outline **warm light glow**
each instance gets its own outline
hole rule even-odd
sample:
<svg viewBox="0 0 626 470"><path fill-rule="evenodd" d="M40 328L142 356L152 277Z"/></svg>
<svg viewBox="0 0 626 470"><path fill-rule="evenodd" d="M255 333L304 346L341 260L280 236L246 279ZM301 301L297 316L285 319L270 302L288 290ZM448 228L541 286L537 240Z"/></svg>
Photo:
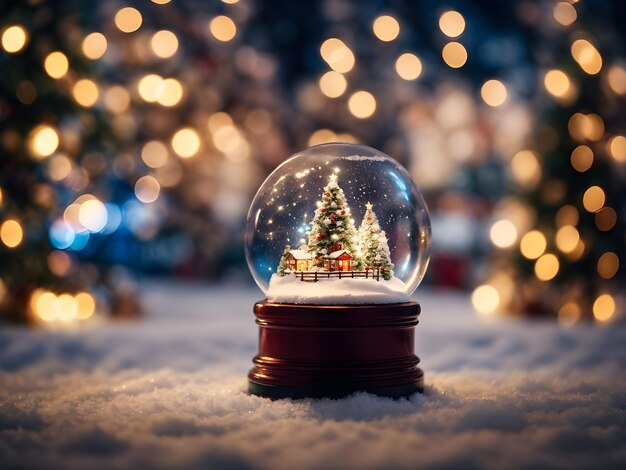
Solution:
<svg viewBox="0 0 626 470"><path fill-rule="evenodd" d="M47 322L57 320L60 316L60 308L57 296L51 292L45 291L38 291L36 290L31 297L31 304L35 312L40 319Z"/></svg>
<svg viewBox="0 0 626 470"><path fill-rule="evenodd" d="M593 314L596 319L601 322L607 321L611 319L614 314L616 307L615 301L613 297L609 294L602 294L594 301L593 308Z"/></svg>
<svg viewBox="0 0 626 470"><path fill-rule="evenodd" d="M355 58L351 49L342 41L336 38L329 38L320 46L320 53L322 57L334 71L341 73L348 73L355 66Z"/></svg>
<svg viewBox="0 0 626 470"><path fill-rule="evenodd" d="M511 172L514 179L521 187L529 189L536 187L541 178L541 166L538 158L536 154L529 150L523 150L514 155L511 161Z"/></svg>
<svg viewBox="0 0 626 470"><path fill-rule="evenodd" d="M507 248L512 246L516 242L518 234L515 225L509 220L504 219L496 222L492 225L490 232L490 237L493 244L500 248Z"/></svg>
<svg viewBox="0 0 626 470"><path fill-rule="evenodd" d="M598 260L597 266L597 270L600 277L604 279L610 279L615 276L619 268L619 258L616 253L610 252L605 252Z"/></svg>
<svg viewBox="0 0 626 470"><path fill-rule="evenodd" d="M590 114L576 113L568 120L568 130L571 136L575 139L581 141L585 140L596 141L600 140L603 136L605 127L602 118L596 114Z"/></svg>
<svg viewBox="0 0 626 470"><path fill-rule="evenodd" d="M621 162L626 162L626 136L618 135L611 138L608 143L608 148L611 155L616 161Z"/></svg>
<svg viewBox="0 0 626 470"><path fill-rule="evenodd" d="M22 242L23 238L23 230L21 224L17 220L13 219L8 219L0 225L0 240L9 248L15 248Z"/></svg>
<svg viewBox="0 0 626 470"><path fill-rule="evenodd" d="M73 167L72 162L67 156L63 155L55 155L49 162L47 170L49 176L52 180L56 181L60 181L67 177L71 172Z"/></svg>
<svg viewBox="0 0 626 470"><path fill-rule="evenodd" d="M105 205L99 200L94 198L86 201L81 204L78 213L78 219L81 225L92 232L100 232L106 226L108 219L108 214Z"/></svg>
<svg viewBox="0 0 626 470"><path fill-rule="evenodd" d="M384 42L388 42L392 41L397 38L400 32L400 26L398 22L393 16L384 15L376 18L373 23L372 27L375 35L378 39Z"/></svg>
<svg viewBox="0 0 626 470"><path fill-rule="evenodd" d="M595 223L598 230L606 232L612 229L615 225L617 221L617 214L615 210L611 207L605 206L595 214Z"/></svg>
<svg viewBox="0 0 626 470"><path fill-rule="evenodd" d="M314 132L310 135L308 142L308 146L314 146L320 144L333 142L337 142L338 140L336 133L331 130L327 129L319 129Z"/></svg>
<svg viewBox="0 0 626 470"><path fill-rule="evenodd" d="M320 89L324 95L330 98L336 98L344 94L347 88L347 81L344 76L340 73L333 71L329 71L324 74L320 79L319 84Z"/></svg>
<svg viewBox="0 0 626 470"><path fill-rule="evenodd" d="M234 122L229 114L224 112L218 112L211 115L208 120L207 124L209 129L211 133L214 133L224 126L234 126Z"/></svg>
<svg viewBox="0 0 626 470"><path fill-rule="evenodd" d="M110 111L116 114L121 114L128 110L130 103L130 93L123 87L118 85L114 85L105 92L103 99L105 107Z"/></svg>
<svg viewBox="0 0 626 470"><path fill-rule="evenodd" d="M578 230L574 226L570 225L565 225L557 231L555 239L556 243L558 249L564 253L570 253L576 250L577 247L580 240L580 236Z"/></svg>
<svg viewBox="0 0 626 470"><path fill-rule="evenodd" d="M16 53L22 50L26 44L28 38L26 30L20 25L12 25L5 29L2 35L1 40L2 46L5 51L9 53Z"/></svg>
<svg viewBox="0 0 626 470"><path fill-rule="evenodd" d="M620 95L626 94L626 69L619 65L613 65L609 70L607 76L607 80L610 88L614 92Z"/></svg>
<svg viewBox="0 0 626 470"><path fill-rule="evenodd" d="M201 143L199 135L194 129L188 128L183 128L176 132L172 138L171 145L176 154L183 158L188 158L197 154L200 148Z"/></svg>
<svg viewBox="0 0 626 470"><path fill-rule="evenodd" d="M151 141L146 143L143 147L141 151L141 157L144 162L148 167L153 168L159 168L166 164L169 156L167 148L162 142L156 141Z"/></svg>
<svg viewBox="0 0 626 470"><path fill-rule="evenodd" d="M572 4L564 1L556 4L553 10L553 15L555 20L560 24L564 26L568 26L575 22L577 18L577 14L576 10Z"/></svg>
<svg viewBox="0 0 626 470"><path fill-rule="evenodd" d="M575 302L568 302L561 306L558 312L558 320L561 325L566 326L571 326L575 324L580 318L582 313L580 306Z"/></svg>
<svg viewBox="0 0 626 470"><path fill-rule="evenodd" d="M142 78L139 82L138 87L138 91L141 97L144 101L152 103L157 101L161 95L164 87L163 82L163 78L156 74L148 74Z"/></svg>
<svg viewBox="0 0 626 470"><path fill-rule="evenodd" d="M179 45L177 37L173 32L166 30L162 30L157 32L152 36L151 45L153 51L159 58L168 58L173 56L177 52Z"/></svg>
<svg viewBox="0 0 626 470"><path fill-rule="evenodd" d="M598 186L590 186L585 192L583 196L583 205L586 210L593 213L598 211L604 206L605 202L605 194L603 190Z"/></svg>
<svg viewBox="0 0 626 470"><path fill-rule="evenodd" d="M55 152L59 145L59 136L56 130L49 126L45 125L41 125L34 128L30 133L28 139L30 152L34 157L39 158L47 157Z"/></svg>
<svg viewBox="0 0 626 470"><path fill-rule="evenodd" d="M560 228L565 225L569 225L576 226L579 220L579 215L578 211L575 206L571 205L565 205L559 209L556 215L556 226Z"/></svg>
<svg viewBox="0 0 626 470"><path fill-rule="evenodd" d="M62 52L56 51L51 53L45 58L44 65L45 70L47 74L51 77L55 79L59 79L66 75L69 69L69 63L67 57Z"/></svg>
<svg viewBox="0 0 626 470"><path fill-rule="evenodd" d="M486 104L493 107L497 107L502 105L506 101L507 95L507 90L504 84L500 80L492 79L485 82L481 88L481 94L482 98Z"/></svg>
<svg viewBox="0 0 626 470"><path fill-rule="evenodd" d="M579 39L574 41L571 47L571 52L572 56L582 69L587 73L591 75L594 75L600 72L603 63L601 55L598 51L589 41L583 39Z"/></svg>
<svg viewBox="0 0 626 470"><path fill-rule="evenodd" d="M588 170L592 165L594 160L594 156L593 152L590 147L585 145L581 145L574 149L571 155L571 164L574 169L579 172L584 172Z"/></svg>
<svg viewBox="0 0 626 470"><path fill-rule="evenodd" d="M237 33L237 29L236 25L232 19L224 15L220 15L211 20L209 27L211 34L218 40L223 42L227 42L233 39Z"/></svg>
<svg viewBox="0 0 626 470"><path fill-rule="evenodd" d="M485 284L478 287L474 290L471 296L471 301L474 308L477 312L484 314L489 314L493 313L498 309L500 302L500 295L496 288L490 285Z"/></svg>
<svg viewBox="0 0 626 470"><path fill-rule="evenodd" d="M352 94L348 102L348 107L351 113L356 117L360 119L364 119L373 115L376 109L376 101L373 95L366 91L358 91Z"/></svg>
<svg viewBox="0 0 626 470"><path fill-rule="evenodd" d="M559 270L559 263L558 258L553 254L549 253L543 255L539 257L535 263L535 274L538 279L542 281L548 281L554 278L557 274Z"/></svg>
<svg viewBox="0 0 626 470"><path fill-rule="evenodd" d="M153 3L161 5L167 4L172 0L151 0ZM235 0L237 1L239 0Z"/></svg>
<svg viewBox="0 0 626 470"><path fill-rule="evenodd" d="M160 91L160 95L157 102L163 106L170 107L177 105L181 100L183 96L183 88L180 82L173 78L169 78L161 81Z"/></svg>
<svg viewBox="0 0 626 470"><path fill-rule="evenodd" d="M117 12L115 16L115 23L119 30L125 33L130 33L135 31L139 29L142 23L142 17L140 12L134 8L130 7L124 7Z"/></svg>
<svg viewBox="0 0 626 470"><path fill-rule="evenodd" d="M96 306L95 300L91 294L86 292L81 292L75 295L75 301L77 306L77 310L76 317L80 320L85 320L89 318L94 314Z"/></svg>
<svg viewBox="0 0 626 470"><path fill-rule="evenodd" d="M98 32L94 32L85 37L82 44L82 50L84 55L88 58L92 60L96 60L102 57L106 51L107 47L107 42L106 37L102 34Z"/></svg>
<svg viewBox="0 0 626 470"><path fill-rule="evenodd" d="M447 11L440 16L439 23L439 27L442 32L448 37L455 38L459 36L464 32L465 28L465 19L459 12L455 11Z"/></svg>
<svg viewBox="0 0 626 470"><path fill-rule="evenodd" d="M569 78L567 74L561 70L554 69L547 72L544 77L544 84L548 92L554 96L560 98L566 97L568 95L571 88L571 83Z"/></svg>
<svg viewBox="0 0 626 470"><path fill-rule="evenodd" d="M465 47L461 44L457 42L449 42L443 47L442 52L442 56L444 61L449 67L454 68L459 68L463 66L467 61L468 56Z"/></svg>
<svg viewBox="0 0 626 470"><path fill-rule="evenodd" d="M157 200L159 196L160 192L160 185L158 181L153 176L147 175L138 179L135 185L135 194L138 200L144 203L151 203Z"/></svg>
<svg viewBox="0 0 626 470"><path fill-rule="evenodd" d="M99 95L99 91L97 85L92 80L86 79L81 79L74 84L73 91L73 96L77 103L84 107L91 107L97 102Z"/></svg>
<svg viewBox="0 0 626 470"><path fill-rule="evenodd" d="M520 241L520 251L523 256L529 259L537 259L544 253L547 246L547 241L544 235L539 230L534 230L525 234Z"/></svg>
<svg viewBox="0 0 626 470"><path fill-rule="evenodd" d="M420 60L416 55L409 53L404 53L397 58L395 65L395 69L398 74L402 79L407 80L414 80L418 78L421 74L422 70L422 64Z"/></svg>

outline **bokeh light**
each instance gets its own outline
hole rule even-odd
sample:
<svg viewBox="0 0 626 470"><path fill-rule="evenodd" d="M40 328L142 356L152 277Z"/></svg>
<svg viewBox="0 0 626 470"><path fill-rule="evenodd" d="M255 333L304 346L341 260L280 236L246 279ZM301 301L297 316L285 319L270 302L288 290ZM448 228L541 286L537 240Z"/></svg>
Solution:
<svg viewBox="0 0 626 470"><path fill-rule="evenodd" d="M626 68L620 65L614 65L610 67L608 72L607 77L608 84L612 91L617 94L622 95L626 94Z"/></svg>
<svg viewBox="0 0 626 470"><path fill-rule="evenodd" d="M179 43L177 36L172 32L168 30L161 30L154 34L151 39L151 46L155 55L161 58L168 58L173 56L178 51Z"/></svg>
<svg viewBox="0 0 626 470"><path fill-rule="evenodd" d="M142 148L141 153L141 157L144 162L148 167L153 168L159 168L166 164L168 159L169 155L166 145L159 141L150 141L145 144Z"/></svg>
<svg viewBox="0 0 626 470"><path fill-rule="evenodd" d="M449 67L454 68L459 68L463 66L467 62L468 56L467 52L465 48L461 43L457 42L449 42L443 47L442 52L442 57L444 61Z"/></svg>
<svg viewBox="0 0 626 470"><path fill-rule="evenodd" d="M58 147L60 141L58 132L53 128L47 125L41 125L34 128L30 133L28 138L30 153L37 158L43 158L52 155Z"/></svg>
<svg viewBox="0 0 626 470"><path fill-rule="evenodd" d="M580 236L578 230L574 226L570 225L565 225L557 230L555 239L556 245L559 250L564 253L570 253L574 251L577 247L580 240Z"/></svg>
<svg viewBox="0 0 626 470"><path fill-rule="evenodd" d="M558 2L554 7L553 12L553 16L556 21L560 24L564 26L569 26L575 22L577 18L577 13L575 7L569 2L564 1L562 2Z"/></svg>
<svg viewBox="0 0 626 470"><path fill-rule="evenodd" d="M344 94L347 88L347 81L343 74L334 71L330 71L321 76L319 81L319 85L320 89L324 95L330 98L335 98L339 97Z"/></svg>
<svg viewBox="0 0 626 470"><path fill-rule="evenodd" d="M528 189L531 189L537 186L542 177L541 166L537 154L529 150L522 150L514 155L511 161L511 172L514 180L521 186Z"/></svg>
<svg viewBox="0 0 626 470"><path fill-rule="evenodd" d="M6 219L0 226L0 239L4 244L7 248L15 248L20 245L23 239L24 232L21 225L19 221L15 219Z"/></svg>
<svg viewBox="0 0 626 470"><path fill-rule="evenodd" d="M172 138L171 143L173 149L176 154L183 158L188 158L197 154L200 148L201 144L200 138L197 132L191 128L184 128L177 131Z"/></svg>
<svg viewBox="0 0 626 470"><path fill-rule="evenodd" d="M176 105L180 102L183 97L184 91L182 86L180 82L173 78L169 78L162 81L159 88L161 90L157 99L158 103L166 107L171 107Z"/></svg>
<svg viewBox="0 0 626 470"><path fill-rule="evenodd" d="M539 230L534 230L525 234L520 241L520 252L525 258L532 259L537 259L545 252L547 245L546 237Z"/></svg>
<svg viewBox="0 0 626 470"><path fill-rule="evenodd" d="M562 98L566 97L570 94L571 88L571 81L568 75L560 69L552 69L545 74L544 79L544 84L548 92L555 97Z"/></svg>
<svg viewBox="0 0 626 470"><path fill-rule="evenodd" d="M376 101L373 95L366 91L361 90L356 92L350 96L348 103L349 111L356 117L360 119L365 119L372 116L376 109Z"/></svg>
<svg viewBox="0 0 626 470"><path fill-rule="evenodd" d="M47 74L51 77L55 79L59 79L65 76L69 69L69 62L65 54L59 51L55 51L47 55L44 61L44 67Z"/></svg>
<svg viewBox="0 0 626 470"><path fill-rule="evenodd" d="M443 13L439 19L439 27L442 32L447 36L451 38L455 38L461 35L464 31L466 26L464 17L460 13L456 11L451 10Z"/></svg>
<svg viewBox="0 0 626 470"><path fill-rule="evenodd" d="M337 38L329 38L323 42L320 48L320 53L322 57L334 71L344 74L351 71L355 64L355 58L352 51L344 42Z"/></svg>
<svg viewBox="0 0 626 470"><path fill-rule="evenodd" d="M376 18L373 23L372 27L375 35L378 39L384 42L388 42L392 41L397 38L400 32L400 26L397 20L392 16L387 15L383 15Z"/></svg>
<svg viewBox="0 0 626 470"><path fill-rule="evenodd" d="M584 172L588 170L592 165L594 160L594 156L593 152L589 146L582 145L575 148L572 152L570 160L572 166L576 171L580 172Z"/></svg>
<svg viewBox="0 0 626 470"><path fill-rule="evenodd" d="M212 35L219 41L223 42L227 42L233 39L237 33L237 29L236 25L232 19L227 16L221 15L212 19L209 24L209 29Z"/></svg>
<svg viewBox="0 0 626 470"><path fill-rule="evenodd" d="M481 96L484 102L488 105L493 107L497 107L503 105L507 98L507 90L504 84L500 80L492 79L485 82L481 88Z"/></svg>
<svg viewBox="0 0 626 470"><path fill-rule="evenodd" d="M558 312L558 320L561 325L567 327L571 326L578 322L582 314L581 306L577 303L572 301L566 303L561 306Z"/></svg>
<svg viewBox="0 0 626 470"><path fill-rule="evenodd" d="M25 46L29 36L23 26L19 25L11 25L4 30L1 37L1 43L4 50L9 53L13 54L22 50Z"/></svg>
<svg viewBox="0 0 626 470"><path fill-rule="evenodd" d="M138 84L138 90L139 94L144 101L151 103L156 102L162 94L163 86L163 78L156 74L148 74L141 79Z"/></svg>
<svg viewBox="0 0 626 470"><path fill-rule="evenodd" d="M160 185L157 179L150 175L146 175L138 179L135 185L135 194L138 200L144 203L151 203L157 200L159 196L160 192Z"/></svg>
<svg viewBox="0 0 626 470"><path fill-rule="evenodd" d="M588 188L585 192L583 196L583 205L586 210L590 212L594 213L598 211L604 206L606 198L603 189L595 185Z"/></svg>
<svg viewBox="0 0 626 470"><path fill-rule="evenodd" d="M500 248L507 248L513 246L517 239L518 234L517 229L513 223L510 220L505 219L494 222L490 230L490 239L494 245Z"/></svg>
<svg viewBox="0 0 626 470"><path fill-rule="evenodd" d="M73 87L73 96L77 103L84 107L91 107L95 105L98 100L99 96L99 92L98 87L95 82L89 79L81 79L76 82Z"/></svg>
<svg viewBox="0 0 626 470"><path fill-rule="evenodd" d="M417 79L421 75L422 69L422 64L420 60L416 55L409 53L404 53L397 58L395 65L395 69L398 75L403 79L408 81Z"/></svg>
<svg viewBox="0 0 626 470"><path fill-rule="evenodd" d="M601 278L606 279L610 279L614 277L618 270L620 265L619 258L616 253L612 252L605 252L599 257L597 264L597 268L598 274Z"/></svg>
<svg viewBox="0 0 626 470"><path fill-rule="evenodd" d="M107 223L108 214L105 205L99 200L94 198L86 201L80 205L78 213L78 219L81 225L92 232L99 232L103 230Z"/></svg>
<svg viewBox="0 0 626 470"><path fill-rule="evenodd" d="M107 89L104 94L103 99L105 107L114 114L121 114L125 112L129 109L131 99L130 94L126 88L118 85L114 85Z"/></svg>
<svg viewBox="0 0 626 470"><path fill-rule="evenodd" d="M497 310L500 304L500 295L496 288L490 285L485 284L477 287L472 293L471 298L472 305L476 311L482 314L492 314Z"/></svg>
<svg viewBox="0 0 626 470"><path fill-rule="evenodd" d="M77 311L76 316L79 320L85 320L91 317L95 312L96 307L96 303L94 297L90 293L86 292L79 292L75 297L77 307Z"/></svg>
<svg viewBox="0 0 626 470"><path fill-rule="evenodd" d="M618 135L611 138L608 143L608 149L610 154L616 161L621 162L626 162L626 136Z"/></svg>
<svg viewBox="0 0 626 470"><path fill-rule="evenodd" d="M572 43L571 50L572 56L582 69L587 73L591 75L594 75L600 72L603 64L602 58L598 50L588 41L584 39L578 39Z"/></svg>
<svg viewBox="0 0 626 470"><path fill-rule="evenodd" d="M542 281L548 281L554 278L557 274L559 270L559 260L554 254L548 253L542 255L536 260L535 265L535 274L538 279Z"/></svg>
<svg viewBox="0 0 626 470"><path fill-rule="evenodd" d="M593 304L593 314L597 321L604 322L610 320L613 316L615 312L616 308L616 304L614 298L609 294L602 294L597 297Z"/></svg>
<svg viewBox="0 0 626 470"><path fill-rule="evenodd" d="M143 21L141 13L137 9L130 7L124 7L117 12L115 16L115 24L119 30L125 33L131 33L139 29Z"/></svg>
<svg viewBox="0 0 626 470"><path fill-rule="evenodd" d="M92 60L96 60L101 58L105 54L107 47L107 42L106 38L103 34L98 32L94 32L86 36L82 44L82 50L84 55L88 58Z"/></svg>
<svg viewBox="0 0 626 470"><path fill-rule="evenodd" d="M595 224L598 230L605 232L611 230L615 225L617 221L617 212L611 207L606 206L595 213Z"/></svg>

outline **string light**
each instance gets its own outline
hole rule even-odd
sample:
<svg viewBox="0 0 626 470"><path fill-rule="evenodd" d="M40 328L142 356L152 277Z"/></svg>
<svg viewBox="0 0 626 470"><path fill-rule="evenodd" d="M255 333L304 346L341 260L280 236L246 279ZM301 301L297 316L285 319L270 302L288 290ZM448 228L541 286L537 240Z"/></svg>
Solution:
<svg viewBox="0 0 626 470"><path fill-rule="evenodd" d="M560 24L564 26L569 26L575 22L577 18L577 14L576 10L572 4L564 1L565 2L560 2L555 5L553 11L553 16L556 21Z"/></svg>
<svg viewBox="0 0 626 470"><path fill-rule="evenodd" d="M474 308L477 312L484 314L492 314L497 310L500 304L500 295L496 288L490 285L486 284L477 287L473 292L471 296L471 301Z"/></svg>
<svg viewBox="0 0 626 470"><path fill-rule="evenodd" d="M602 119L599 115L591 113L586 115L582 113L574 113L568 121L568 130L571 136L575 139L581 141L585 140L596 141L600 140L604 134L604 123Z"/></svg>
<svg viewBox="0 0 626 470"><path fill-rule="evenodd" d="M183 158L189 158L197 154L200 148L200 138L198 134L194 129L188 128L184 128L177 131L172 138L171 144L173 149L176 154Z"/></svg>
<svg viewBox="0 0 626 470"><path fill-rule="evenodd" d="M572 43L571 50L572 56L582 69L589 75L594 75L600 72L603 64L602 57L596 48L588 41L584 39L578 39Z"/></svg>
<svg viewBox="0 0 626 470"><path fill-rule="evenodd" d="M4 30L1 37L1 43L4 50L9 53L14 54L21 51L26 45L28 38L27 32L22 25L11 25Z"/></svg>
<svg viewBox="0 0 626 470"><path fill-rule="evenodd" d="M360 119L365 119L373 115L376 109L376 101L373 95L366 91L360 90L351 95L348 102L348 107L351 113L356 117Z"/></svg>
<svg viewBox="0 0 626 470"><path fill-rule="evenodd" d="M138 90L139 94L144 101L151 103L156 102L159 98L162 92L163 88L163 78L156 74L148 74L141 79L138 84Z"/></svg>
<svg viewBox="0 0 626 470"><path fill-rule="evenodd" d="M95 312L96 307L96 303L93 297L90 293L86 292L80 292L75 296L75 300L77 305L77 310L76 317L80 320L85 320L91 317Z"/></svg>
<svg viewBox="0 0 626 470"><path fill-rule="evenodd" d="M173 32L166 30L161 30L154 34L151 39L151 47L155 55L156 55L160 58L170 58L178 51L179 43L177 36Z"/></svg>
<svg viewBox="0 0 626 470"><path fill-rule="evenodd" d="M467 61L468 56L467 52L465 48L461 43L457 42L449 42L443 47L442 52L442 57L444 61L449 67L454 68L459 68L463 66Z"/></svg>
<svg viewBox="0 0 626 470"><path fill-rule="evenodd" d="M59 146L59 136L56 130L49 126L45 125L39 125L31 131L28 138L30 151L33 156L37 158L44 158L53 154Z"/></svg>
<svg viewBox="0 0 626 470"><path fill-rule="evenodd" d="M569 96L571 91L571 81L567 74L561 70L554 69L547 72L544 77L544 84L547 91L552 95L558 98L564 98Z"/></svg>
<svg viewBox="0 0 626 470"><path fill-rule="evenodd" d="M46 72L50 77L55 79L59 79L65 76L69 69L69 62L67 58L61 51L56 51L51 53L45 58L44 63L44 68Z"/></svg>
<svg viewBox="0 0 626 470"><path fill-rule="evenodd" d="M376 18L373 23L372 27L375 35L378 39L384 42L388 42L392 41L397 38L400 32L400 26L398 22L394 17L388 15L384 15Z"/></svg>
<svg viewBox="0 0 626 470"><path fill-rule="evenodd" d="M597 321L604 322L610 320L614 314L616 307L615 301L613 297L609 294L602 294L596 298L593 304L593 314Z"/></svg>
<svg viewBox="0 0 626 470"><path fill-rule="evenodd" d="M321 76L319 81L319 85L320 89L324 95L330 98L335 98L339 97L344 94L347 88L347 81L343 75L335 71L330 71Z"/></svg>
<svg viewBox="0 0 626 470"><path fill-rule="evenodd" d="M443 34L451 38L455 38L460 36L464 31L466 26L464 17L460 13L456 11L447 11L442 14L439 19L439 27Z"/></svg>
<svg viewBox="0 0 626 470"><path fill-rule="evenodd" d="M15 219L6 219L0 226L0 239L6 247L11 248L15 248L20 245L23 239L23 230L21 224Z"/></svg>
<svg viewBox="0 0 626 470"><path fill-rule="evenodd" d="M344 74L351 71L355 64L355 58L352 51L344 42L337 38L329 38L323 42L320 48L320 53L322 57L334 71Z"/></svg>
<svg viewBox="0 0 626 470"><path fill-rule="evenodd" d="M535 274L537 278L542 281L548 281L554 278L557 274L559 270L559 262L557 257L554 254L548 253L542 255L536 260L535 265Z"/></svg>
<svg viewBox="0 0 626 470"><path fill-rule="evenodd" d="M88 58L92 60L96 60L101 58L105 54L107 47L107 42L106 37L102 34L98 32L94 32L86 36L82 44L82 50L84 55Z"/></svg>
<svg viewBox="0 0 626 470"><path fill-rule="evenodd" d="M520 251L523 256L528 259L537 259L545 252L547 245L547 241L543 233L537 230L533 230L525 234L520 241Z"/></svg>
<svg viewBox="0 0 626 470"><path fill-rule="evenodd" d="M404 53L397 58L395 65L395 69L398 75L403 79L408 81L415 80L421 75L422 69L422 64L420 60L416 55L409 53Z"/></svg>
<svg viewBox="0 0 626 470"><path fill-rule="evenodd" d="M104 204L98 199L94 198L86 201L80 205L78 213L78 219L81 225L92 232L99 232L103 230L107 224L108 216L107 210Z"/></svg>
<svg viewBox="0 0 626 470"><path fill-rule="evenodd" d="M91 107L96 104L99 96L99 91L96 83L89 79L82 79L77 81L73 87L73 96L77 103L84 107Z"/></svg>
<svg viewBox="0 0 626 470"><path fill-rule="evenodd" d="M140 12L136 9L131 7L124 7L117 12L115 16L115 24L119 30L125 33L131 33L138 30L142 23L142 16Z"/></svg>
<svg viewBox="0 0 626 470"><path fill-rule="evenodd" d="M227 42L233 39L237 33L237 29L236 25L232 19L227 16L221 15L212 19L209 25L209 29L212 35L219 41L223 42Z"/></svg>

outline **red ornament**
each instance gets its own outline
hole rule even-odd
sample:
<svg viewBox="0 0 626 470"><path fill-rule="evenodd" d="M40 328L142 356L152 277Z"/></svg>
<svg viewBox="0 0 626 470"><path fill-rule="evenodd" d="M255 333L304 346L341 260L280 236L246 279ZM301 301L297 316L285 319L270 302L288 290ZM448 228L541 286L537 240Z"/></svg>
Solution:
<svg viewBox="0 0 626 470"><path fill-rule="evenodd" d="M319 234L317 237L316 235L316 240L321 240L321 236Z"/></svg>
<svg viewBox="0 0 626 470"><path fill-rule="evenodd" d="M323 207L321 210L320 208L320 212L324 213L326 211Z"/></svg>
<svg viewBox="0 0 626 470"><path fill-rule="evenodd" d="M330 197L330 193L326 192L328 193L325 193L326 198L327 197Z"/></svg>
<svg viewBox="0 0 626 470"><path fill-rule="evenodd" d="M345 215L345 210L342 210L341 213L341 215Z"/></svg>
<svg viewBox="0 0 626 470"><path fill-rule="evenodd" d="M313 247L313 245L308 245L308 247L309 249Z"/></svg>
<svg viewBox="0 0 626 470"><path fill-rule="evenodd" d="M319 259L319 255L317 255L316 254L315 259Z"/></svg>

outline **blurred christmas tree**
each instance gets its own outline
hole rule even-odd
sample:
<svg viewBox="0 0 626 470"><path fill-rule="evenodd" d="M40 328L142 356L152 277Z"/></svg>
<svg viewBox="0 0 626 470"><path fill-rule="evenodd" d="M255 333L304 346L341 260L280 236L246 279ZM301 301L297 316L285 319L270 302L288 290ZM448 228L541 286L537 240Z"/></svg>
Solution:
<svg viewBox="0 0 626 470"><path fill-rule="evenodd" d="M583 318L605 321L615 315L620 295L624 294L626 272L619 264L625 259L626 211L625 185L626 138L618 133L624 126L623 97L624 68L616 63L615 44L623 44L623 36L608 27L612 10L603 4L598 11L589 6L558 2L553 7L553 24L541 30L538 71L548 98L540 101L537 122L532 139L534 146L517 153L511 161L511 172L517 189L499 210L501 218L493 224L490 235L494 244L502 249L494 264L494 272L487 285L480 286L474 293L474 304L480 310L487 312L498 308L538 315L556 316L563 324L571 324ZM597 31L585 18L597 19L605 15L605 30Z"/></svg>

